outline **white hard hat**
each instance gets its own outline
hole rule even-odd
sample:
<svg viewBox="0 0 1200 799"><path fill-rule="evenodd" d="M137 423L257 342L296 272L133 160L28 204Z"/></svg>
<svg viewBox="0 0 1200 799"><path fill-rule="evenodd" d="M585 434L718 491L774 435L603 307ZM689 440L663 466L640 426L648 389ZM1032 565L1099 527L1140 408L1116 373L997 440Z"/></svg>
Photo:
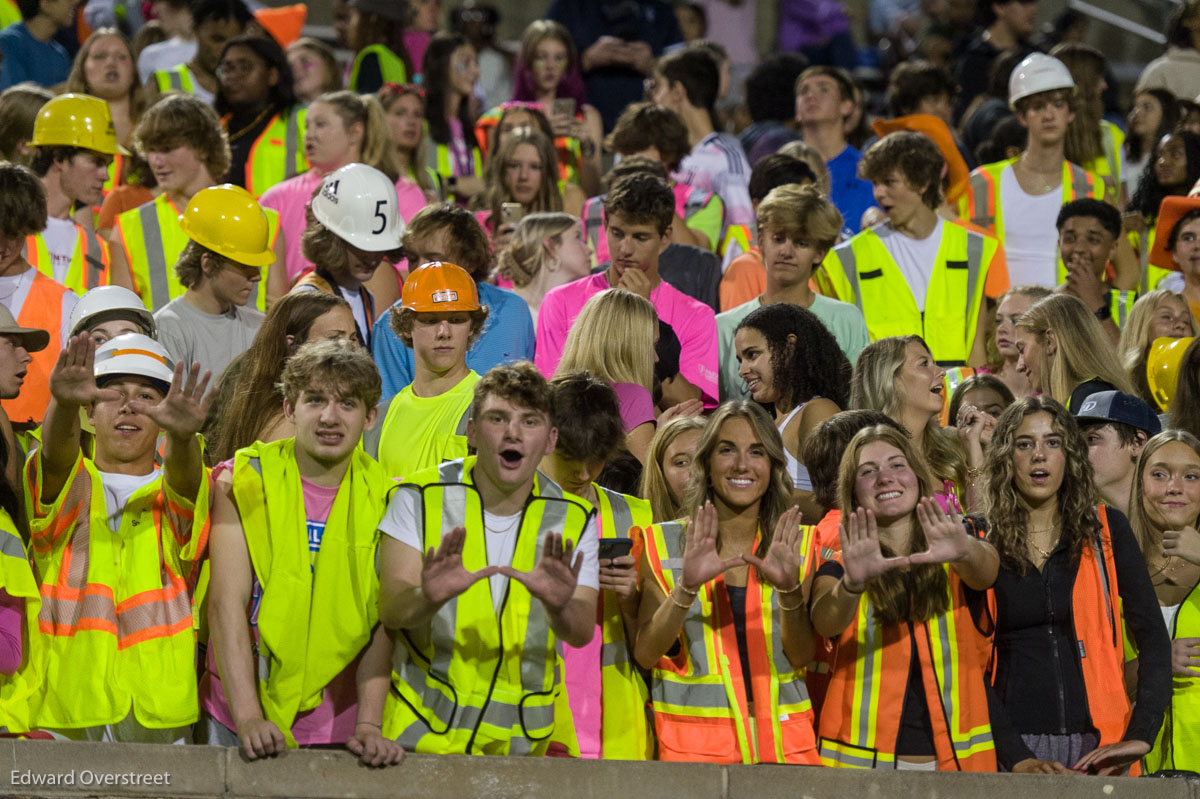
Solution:
<svg viewBox="0 0 1200 799"><path fill-rule="evenodd" d="M146 308L140 297L134 292L120 286L110 285L91 289L82 296L73 308L69 317L71 336L76 335L92 324L99 324L112 318L126 318L134 321L147 332L150 337L156 337L156 326L153 316Z"/></svg>
<svg viewBox="0 0 1200 799"><path fill-rule="evenodd" d="M1041 53L1032 53L1020 62L1010 74L1009 85L1009 104L1015 111L1015 105L1020 99L1045 91L1074 88L1075 84L1070 71L1058 58Z"/></svg>
<svg viewBox="0 0 1200 799"><path fill-rule="evenodd" d="M351 163L337 170L325 177L318 193L310 203L314 218L351 245L368 252L382 252L400 248L405 226L398 212L398 200L394 183L381 171L362 163Z"/></svg>
<svg viewBox="0 0 1200 799"><path fill-rule="evenodd" d="M174 378L174 366L166 349L158 342L147 336L132 333L118 336L106 342L97 349L94 364L94 375L99 383L100 378L127 375L144 377L164 384L164 394L169 388Z"/></svg>

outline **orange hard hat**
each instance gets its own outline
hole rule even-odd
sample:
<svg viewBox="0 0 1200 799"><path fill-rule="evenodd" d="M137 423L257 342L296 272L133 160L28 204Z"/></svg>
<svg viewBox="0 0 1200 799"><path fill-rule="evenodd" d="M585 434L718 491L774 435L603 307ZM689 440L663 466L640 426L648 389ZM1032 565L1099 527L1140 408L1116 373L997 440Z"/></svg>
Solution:
<svg viewBox="0 0 1200 799"><path fill-rule="evenodd" d="M956 144L952 133L944 121L935 116L927 114L913 114L892 119L877 119L872 122L872 130L881 138L892 132L899 131L911 131L924 134L934 142L946 162L948 183L947 201L954 203L965 192L970 172Z"/></svg>
<svg viewBox="0 0 1200 799"><path fill-rule="evenodd" d="M426 263L411 272L403 286L401 302L402 308L423 312L474 311L481 308L477 286L470 274L460 266L447 262L434 261Z"/></svg>

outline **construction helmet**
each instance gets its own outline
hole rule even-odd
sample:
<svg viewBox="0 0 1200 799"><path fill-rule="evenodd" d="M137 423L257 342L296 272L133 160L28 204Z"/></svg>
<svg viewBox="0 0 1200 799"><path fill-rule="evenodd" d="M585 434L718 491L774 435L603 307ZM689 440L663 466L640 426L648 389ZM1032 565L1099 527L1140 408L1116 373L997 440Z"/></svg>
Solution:
<svg viewBox="0 0 1200 799"><path fill-rule="evenodd" d="M140 376L154 381L166 394L174 378L174 366L166 349L158 342L147 336L132 333L115 337L97 348L94 365L94 375L98 384L116 376Z"/></svg>
<svg viewBox="0 0 1200 799"><path fill-rule="evenodd" d="M394 183L381 171L361 163L352 163L337 170L325 177L318 193L311 201L312 215L323 225L349 244L367 252L383 252L400 248L405 225L398 212L398 200Z"/></svg>
<svg viewBox="0 0 1200 799"><path fill-rule="evenodd" d="M224 184L203 189L194 195L179 220L182 231L196 243L224 257L243 265L260 267L270 265L276 258L271 246L269 221L260 205L246 189L230 184Z"/></svg>
<svg viewBox="0 0 1200 799"><path fill-rule="evenodd" d="M1035 52L1023 59L1014 69L1010 75L1009 84L1009 106L1015 110L1016 103L1021 99L1039 93L1053 90L1074 88L1075 84L1071 74L1063 62L1052 56Z"/></svg>
<svg viewBox="0 0 1200 799"><path fill-rule="evenodd" d="M66 94L53 98L44 104L35 119L31 146L72 146L110 155L130 153L117 142L114 125L108 105L104 100L85 94Z"/></svg>
<svg viewBox="0 0 1200 799"><path fill-rule="evenodd" d="M152 338L157 338L156 326L153 315L148 311L140 297L128 289L114 285L94 288L86 292L73 307L69 317L70 335L74 336L93 326L112 319L129 319L137 323Z"/></svg>
<svg viewBox="0 0 1200 799"><path fill-rule="evenodd" d="M411 272L403 285L401 307L418 312L477 311L481 307L476 283L467 271L454 263L434 261L424 264Z"/></svg>
<svg viewBox="0 0 1200 799"><path fill-rule="evenodd" d="M1167 411L1176 388L1183 356L1193 341L1192 337L1175 338L1161 337L1155 339L1151 346L1147 357L1146 368L1147 383L1153 397L1161 410Z"/></svg>

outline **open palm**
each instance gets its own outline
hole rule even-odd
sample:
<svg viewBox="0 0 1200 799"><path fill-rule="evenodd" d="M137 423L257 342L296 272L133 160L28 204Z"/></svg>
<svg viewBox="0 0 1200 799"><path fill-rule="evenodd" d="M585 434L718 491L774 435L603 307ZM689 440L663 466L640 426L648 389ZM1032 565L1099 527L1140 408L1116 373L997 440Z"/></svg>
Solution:
<svg viewBox="0 0 1200 799"><path fill-rule="evenodd" d="M464 527L455 527L442 540L440 545L436 550L430 547L424 560L422 571L422 591L429 602L438 605L460 595L477 581L494 575L497 571L496 567L489 567L473 572L466 569L463 564L462 555L466 532Z"/></svg>
<svg viewBox="0 0 1200 799"><path fill-rule="evenodd" d="M877 524L873 513L860 507L845 517L843 523L838 528L842 546L842 561L847 583L865 587L870 580L891 570L908 566L909 558L904 556L888 558L884 557L879 544Z"/></svg>
<svg viewBox="0 0 1200 799"><path fill-rule="evenodd" d="M151 418L164 431L185 438L195 434L202 428L210 405L216 394L216 389L206 395L206 390L211 378L211 372L207 370L201 378L199 363L193 363L185 379L183 363L179 362L175 364L172 382L166 397L158 403L153 404L141 401L129 401L130 408Z"/></svg>
<svg viewBox="0 0 1200 799"><path fill-rule="evenodd" d="M689 592L694 591L704 584L714 579L728 569L743 565L744 561L740 556L726 559L721 558L717 552L716 543L718 528L717 511L711 502L707 502L696 511L686 533L682 572L682 587Z"/></svg>
<svg viewBox="0 0 1200 799"><path fill-rule="evenodd" d="M554 611L562 611L574 596L583 562L583 553L577 553L570 541L565 542L560 534L552 533L545 537L542 552L534 568L526 573L509 566L501 566L498 571L524 585L531 595L540 600L547 609Z"/></svg>
<svg viewBox="0 0 1200 799"><path fill-rule="evenodd" d="M742 556L744 561L753 565L764 579L779 591L789 594L798 587L800 580L800 568L804 557L800 550L803 536L799 526L801 517L798 507L794 506L782 514L776 525L771 544L764 558L759 558L754 552Z"/></svg>
<svg viewBox="0 0 1200 799"><path fill-rule="evenodd" d="M918 518L926 537L927 547L926 551L914 554L908 559L911 564L952 563L960 561L970 553L971 539L967 533L960 515L956 514L949 515L942 511L935 500L929 497L921 498L916 510Z"/></svg>

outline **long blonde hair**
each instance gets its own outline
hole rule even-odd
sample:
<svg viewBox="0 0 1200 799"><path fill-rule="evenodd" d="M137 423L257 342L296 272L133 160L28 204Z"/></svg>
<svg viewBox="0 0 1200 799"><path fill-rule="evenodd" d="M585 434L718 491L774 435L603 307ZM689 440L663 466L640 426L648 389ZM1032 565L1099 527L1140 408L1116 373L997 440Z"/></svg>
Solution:
<svg viewBox="0 0 1200 799"><path fill-rule="evenodd" d="M1091 310L1079 298L1064 294L1053 294L1034 304L1017 322L1018 328L1033 333L1044 351L1048 331L1054 331L1057 347L1054 356L1046 356L1042 390L1064 406L1068 403L1072 392L1083 382L1097 378L1109 383L1122 392L1134 394L1135 390L1114 349L1108 344L1109 338Z"/></svg>
<svg viewBox="0 0 1200 799"><path fill-rule="evenodd" d="M1188 431L1177 429L1170 429L1153 436L1144 447L1137 461L1129 517L1130 523L1145 559L1149 562L1152 557L1156 559L1162 555L1162 533L1151 520L1145 508L1144 471L1152 456L1161 448L1170 442L1179 442L1185 444L1200 457L1200 439Z"/></svg>
<svg viewBox="0 0 1200 799"><path fill-rule="evenodd" d="M697 416L676 417L658 427L649 445L648 457L643 469L639 489L639 496L650 503L653 513L653 519L657 523L678 519L688 514L681 503L672 498L665 476L663 465L667 450L680 435L689 431L702 429L705 424L705 418Z"/></svg>
<svg viewBox="0 0 1200 799"><path fill-rule="evenodd" d="M624 289L606 289L589 299L570 328L555 376L587 371L612 383L634 383L650 390L653 382L654 336L657 323L657 312L647 299Z"/></svg>
<svg viewBox="0 0 1200 799"><path fill-rule="evenodd" d="M376 98L370 95L362 95L345 89L320 95L314 101L330 105L342 121L346 130L359 123L363 129L359 161L380 170L394 182L401 177L402 167L398 162L392 144L383 109Z"/></svg>
<svg viewBox="0 0 1200 799"><path fill-rule="evenodd" d="M547 240L561 246L563 235L580 221L575 217L559 211L526 215L518 224L507 247L501 251L498 260L498 273L509 280L519 289L530 284L543 269L548 253Z"/></svg>
<svg viewBox="0 0 1200 799"><path fill-rule="evenodd" d="M1160 288L1148 292L1137 299L1121 330L1118 352L1121 364L1127 372L1139 395L1154 407L1156 403L1149 389L1146 372L1146 364L1152 339L1150 333L1158 308L1165 299L1173 298L1181 302L1186 310L1189 306L1183 295ZM1194 337L1200 332L1189 309L1187 316L1191 331L1189 335Z"/></svg>

